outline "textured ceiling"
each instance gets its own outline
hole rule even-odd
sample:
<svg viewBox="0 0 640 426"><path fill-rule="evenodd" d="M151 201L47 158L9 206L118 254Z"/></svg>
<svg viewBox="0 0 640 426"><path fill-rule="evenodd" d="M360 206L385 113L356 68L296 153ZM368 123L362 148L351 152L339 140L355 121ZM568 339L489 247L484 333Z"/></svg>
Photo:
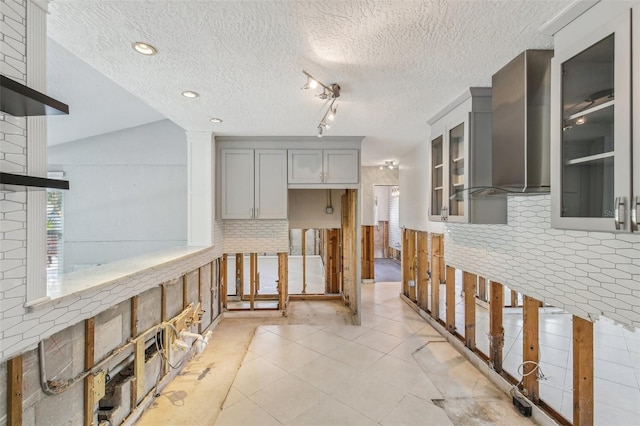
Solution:
<svg viewBox="0 0 640 426"><path fill-rule="evenodd" d="M428 136L427 119L468 87L490 85L492 74L524 49L552 47L552 38L537 33L536 29L567 6L569 1L443 1L163 1L55 0L50 7L49 36L83 60L184 129L212 131L219 135L256 136L313 136L324 111L324 103L300 88L306 80L301 71L306 70L325 83L339 83L342 89L336 121L327 134L333 136L364 136L362 159L364 164L377 164L385 160L396 159ZM140 56L130 46L135 40L154 44L160 53L151 57ZM179 94L186 89L200 92L200 99L186 99ZM225 122L215 125L207 120L219 116Z"/></svg>

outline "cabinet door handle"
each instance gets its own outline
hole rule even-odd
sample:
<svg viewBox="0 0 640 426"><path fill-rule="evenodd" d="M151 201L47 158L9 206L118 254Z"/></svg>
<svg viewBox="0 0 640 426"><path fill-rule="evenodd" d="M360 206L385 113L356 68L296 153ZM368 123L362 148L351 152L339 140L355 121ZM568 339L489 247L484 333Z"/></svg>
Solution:
<svg viewBox="0 0 640 426"><path fill-rule="evenodd" d="M255 210L255 217L256 219L259 218L259 210L257 207Z"/></svg>
<svg viewBox="0 0 640 426"><path fill-rule="evenodd" d="M639 230L638 225L637 214L638 216L638 208L640 204L640 197L636 196L634 199L633 204L631 210L631 230L633 231L637 231Z"/></svg>
<svg viewBox="0 0 640 426"><path fill-rule="evenodd" d="M254 208L250 209L250 219L253 219L254 217L254 209L252 209Z"/></svg>
<svg viewBox="0 0 640 426"><path fill-rule="evenodd" d="M614 203L615 201L614 215L615 229L620 231L621 225L625 225L624 215L625 197L616 197ZM622 209L622 216L620 210Z"/></svg>

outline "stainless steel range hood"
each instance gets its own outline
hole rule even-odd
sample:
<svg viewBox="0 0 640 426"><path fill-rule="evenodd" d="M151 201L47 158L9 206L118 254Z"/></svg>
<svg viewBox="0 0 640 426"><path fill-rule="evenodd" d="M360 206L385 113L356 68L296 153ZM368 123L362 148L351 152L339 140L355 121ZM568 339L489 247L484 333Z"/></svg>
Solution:
<svg viewBox="0 0 640 426"><path fill-rule="evenodd" d="M548 192L550 185L550 62L553 55L553 50L526 50L492 76L492 184L509 192Z"/></svg>

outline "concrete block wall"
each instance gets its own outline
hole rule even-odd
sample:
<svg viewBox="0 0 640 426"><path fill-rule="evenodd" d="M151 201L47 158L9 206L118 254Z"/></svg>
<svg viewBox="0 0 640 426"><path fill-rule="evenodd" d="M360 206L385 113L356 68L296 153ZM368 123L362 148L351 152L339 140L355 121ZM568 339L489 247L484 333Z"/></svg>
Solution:
<svg viewBox="0 0 640 426"><path fill-rule="evenodd" d="M563 309L577 316L587 319L594 319L601 315L632 327L640 328L640 234L575 231L554 229L550 225L551 212L549 195L528 196L510 196L508 200L508 225L476 225L446 223L445 228L445 260L448 265L500 282L512 289Z"/></svg>
<svg viewBox="0 0 640 426"><path fill-rule="evenodd" d="M230 254L237 253L276 253L289 251L289 240L288 236L289 224L287 220L226 220L224 226L224 253Z"/></svg>
<svg viewBox="0 0 640 426"><path fill-rule="evenodd" d="M27 205L26 192L2 192L0 194L0 323L5 323L11 310L20 309L26 300L26 275ZM26 0L3 0L0 4L0 73L26 85ZM27 128L26 119L0 113L0 171L5 172L22 174L26 173L27 151ZM4 327L0 327L0 342L4 340Z"/></svg>

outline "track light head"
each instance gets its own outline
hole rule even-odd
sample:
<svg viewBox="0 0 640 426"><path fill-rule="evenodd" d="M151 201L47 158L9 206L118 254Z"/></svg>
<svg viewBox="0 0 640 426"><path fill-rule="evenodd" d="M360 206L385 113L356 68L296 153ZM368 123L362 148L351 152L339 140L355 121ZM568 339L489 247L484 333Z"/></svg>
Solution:
<svg viewBox="0 0 640 426"><path fill-rule="evenodd" d="M321 123L318 127L318 133L317 137L320 138L323 136L323 126Z"/></svg>

